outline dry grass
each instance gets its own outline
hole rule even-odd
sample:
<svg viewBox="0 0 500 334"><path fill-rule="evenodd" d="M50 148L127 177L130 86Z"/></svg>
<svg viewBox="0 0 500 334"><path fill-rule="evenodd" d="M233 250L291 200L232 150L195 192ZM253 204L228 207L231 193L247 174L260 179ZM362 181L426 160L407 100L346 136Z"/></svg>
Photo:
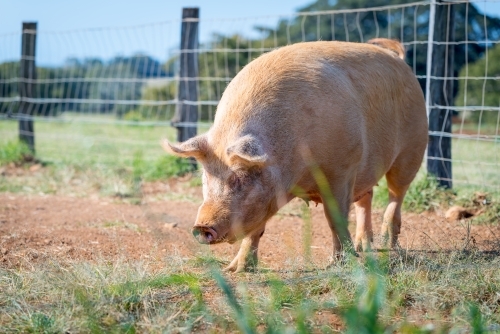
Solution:
<svg viewBox="0 0 500 334"><path fill-rule="evenodd" d="M315 264L292 267L285 271L271 271L262 268L253 273L227 275L220 272L219 267L227 260L215 258L208 250L191 260L175 256L137 261L60 262L55 258L48 258L43 263L12 269L0 269L0 326L3 332L34 332L38 333L81 332L218 332L222 331L261 332L329 332L344 331L354 333L404 332L409 333L489 330L493 332L500 330L500 260L499 253L470 250L443 252L414 252L401 250L389 253L364 254L363 258L348 258L345 263L326 269Z"/></svg>

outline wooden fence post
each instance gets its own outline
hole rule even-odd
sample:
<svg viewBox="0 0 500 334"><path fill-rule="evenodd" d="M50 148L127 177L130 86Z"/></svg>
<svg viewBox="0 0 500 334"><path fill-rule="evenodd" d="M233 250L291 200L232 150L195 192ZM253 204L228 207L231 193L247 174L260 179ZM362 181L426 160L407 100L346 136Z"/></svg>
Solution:
<svg viewBox="0 0 500 334"><path fill-rule="evenodd" d="M197 135L198 109L198 87L197 83L198 71L198 34L199 8L183 8L182 17L180 55L180 76L178 90L178 102L172 123L177 129L177 141L182 142Z"/></svg>
<svg viewBox="0 0 500 334"><path fill-rule="evenodd" d="M432 66L430 72L432 77L427 81L430 85L428 92L429 140L427 154L427 169L428 173L436 177L440 186L447 188L452 188L451 138L452 126L452 111L449 107L453 105L454 47L455 46L445 43L454 41L454 8L452 4L445 4L443 0L437 0L435 5L434 32L434 42L439 42L432 46Z"/></svg>
<svg viewBox="0 0 500 334"><path fill-rule="evenodd" d="M34 104L27 99L35 98L35 89L36 69L35 58L36 40L37 22L23 22L22 27L22 45L20 67L20 81L19 85L20 101L18 113L19 125L19 140L27 144L28 147L34 155L35 152L34 129L33 119L32 119L34 112Z"/></svg>

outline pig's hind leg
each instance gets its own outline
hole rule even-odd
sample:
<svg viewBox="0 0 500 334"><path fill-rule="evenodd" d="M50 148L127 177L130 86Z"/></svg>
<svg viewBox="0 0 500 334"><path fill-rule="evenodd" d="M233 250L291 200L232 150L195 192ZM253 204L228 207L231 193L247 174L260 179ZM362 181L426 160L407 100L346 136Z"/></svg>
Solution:
<svg viewBox="0 0 500 334"><path fill-rule="evenodd" d="M371 244L373 241L373 233L371 217L371 210L373 193L373 189L372 189L362 197L355 203L356 222L355 249L357 251L367 251L371 250Z"/></svg>
<svg viewBox="0 0 500 334"><path fill-rule="evenodd" d="M264 233L263 230L251 235L244 238L241 243L240 248L237 255L232 261L224 270L239 273L251 268L253 269L257 266L258 260L258 248L260 239Z"/></svg>
<svg viewBox="0 0 500 334"><path fill-rule="evenodd" d="M408 164L400 163L396 162L386 174L386 178L389 192L389 203L383 216L382 233L383 242L386 247L394 247L397 245L398 235L400 234L401 226L401 209L404 198L410 184L417 173L418 169Z"/></svg>

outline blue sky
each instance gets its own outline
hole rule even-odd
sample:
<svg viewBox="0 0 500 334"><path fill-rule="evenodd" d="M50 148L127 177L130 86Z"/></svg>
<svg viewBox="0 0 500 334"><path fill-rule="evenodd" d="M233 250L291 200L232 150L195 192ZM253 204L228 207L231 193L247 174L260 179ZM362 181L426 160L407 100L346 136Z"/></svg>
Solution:
<svg viewBox="0 0 500 334"><path fill-rule="evenodd" d="M99 27L118 27L172 21L167 34L163 31L164 27L137 30L127 30L122 33L124 41L114 46L116 36L110 32L108 37L103 37L98 47L96 43L88 42L94 35L79 36L76 32L71 39L65 35L48 35L51 39L39 40L37 57L43 63L58 63L70 56L82 58L93 54L104 57L114 56L113 52L123 55L140 51L152 54L161 59L168 57L168 50L177 47L180 23L174 22L180 18L182 7L200 7L201 25L201 41L209 39L210 34L214 31L225 32L238 32L247 35L252 34L252 27L257 24L274 26L279 16L287 17L298 9L311 2L307 0L289 0L285 1L261 0L240 1L232 0L194 0L186 1L164 0L145 0L139 1L119 0L89 0L81 1L59 0L0 0L0 61L17 57L20 50L19 36L5 34L10 33L19 33L23 21L37 21L39 32L78 30ZM500 17L500 0L476 2L488 14ZM87 40L87 47L81 46L81 50L67 53L78 37L81 45ZM238 20L217 21L216 18L243 18ZM141 45L135 51L130 44ZM164 44L161 48L157 48L157 43ZM153 32L154 37L151 36L149 30ZM46 50L50 44L51 51Z"/></svg>
<svg viewBox="0 0 500 334"><path fill-rule="evenodd" d="M308 0L290 0L284 1L262 0L241 1L231 0L192 0L188 1L162 0L120 0L87 0L83 1L63 0L0 0L1 16L0 33L11 32L19 30L22 21L28 20L39 21L40 29L49 30L56 30L79 29L83 28L143 24L178 19L180 19L182 7L200 7L201 17L207 19L289 14L293 13L296 8L308 3Z"/></svg>

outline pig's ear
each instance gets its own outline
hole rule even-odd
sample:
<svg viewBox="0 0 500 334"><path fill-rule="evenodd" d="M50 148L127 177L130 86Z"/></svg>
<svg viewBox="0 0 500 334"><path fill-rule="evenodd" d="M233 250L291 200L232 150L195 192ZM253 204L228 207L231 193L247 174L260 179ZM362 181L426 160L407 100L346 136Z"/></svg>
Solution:
<svg viewBox="0 0 500 334"><path fill-rule="evenodd" d="M165 139L161 140L161 145L165 151L171 154L182 157L193 157L197 159L203 159L206 155L208 145L206 137L207 136L201 135L190 139L184 142L176 144L172 144Z"/></svg>
<svg viewBox="0 0 500 334"><path fill-rule="evenodd" d="M230 162L235 164L238 163L244 165L248 167L263 167L268 163L269 159L268 155L265 152L260 141L252 135L247 135L240 138L234 143L227 148L226 153L228 157Z"/></svg>

